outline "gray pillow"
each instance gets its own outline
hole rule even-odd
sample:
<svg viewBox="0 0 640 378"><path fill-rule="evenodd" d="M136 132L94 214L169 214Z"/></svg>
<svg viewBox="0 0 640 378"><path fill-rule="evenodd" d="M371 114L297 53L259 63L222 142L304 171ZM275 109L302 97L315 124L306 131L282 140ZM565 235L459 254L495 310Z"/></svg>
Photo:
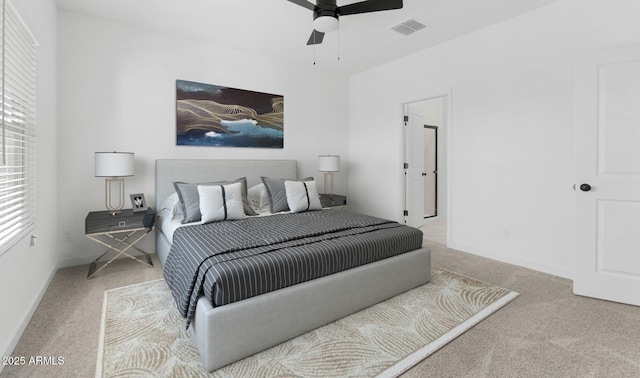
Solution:
<svg viewBox="0 0 640 378"><path fill-rule="evenodd" d="M201 217L199 195L197 188L198 185L207 186L218 185L222 185L240 182L242 187L243 208L246 215L257 215L250 205L247 196L247 187L246 178L243 177L232 181L227 181L203 183L194 183L174 182L174 187L178 195L184 217L182 222L185 223L200 221Z"/></svg>
<svg viewBox="0 0 640 378"><path fill-rule="evenodd" d="M312 177L308 177L304 179L300 180L273 179L266 177L261 177L262 181L266 188L270 199L271 205L271 212L274 213L290 210L288 206L286 192L285 188L284 181L312 181L315 179Z"/></svg>

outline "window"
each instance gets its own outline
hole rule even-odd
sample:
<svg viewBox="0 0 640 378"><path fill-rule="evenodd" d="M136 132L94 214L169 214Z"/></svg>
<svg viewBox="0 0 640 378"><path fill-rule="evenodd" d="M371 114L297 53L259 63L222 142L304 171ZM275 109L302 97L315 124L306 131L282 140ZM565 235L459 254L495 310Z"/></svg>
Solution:
<svg viewBox="0 0 640 378"><path fill-rule="evenodd" d="M0 158L0 254L5 252L16 242L32 231L35 220L35 171L36 167L35 154L36 92L36 56L37 42L8 0L0 0L2 16L0 63L0 104L2 108L0 152L2 156Z"/></svg>

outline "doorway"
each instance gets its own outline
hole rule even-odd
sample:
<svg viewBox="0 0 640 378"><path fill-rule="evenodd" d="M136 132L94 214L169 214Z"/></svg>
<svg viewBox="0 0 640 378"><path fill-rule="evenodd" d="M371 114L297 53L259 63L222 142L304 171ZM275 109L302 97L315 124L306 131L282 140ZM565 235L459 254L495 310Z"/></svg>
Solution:
<svg viewBox="0 0 640 378"><path fill-rule="evenodd" d="M422 228L425 238L432 239L440 243L446 244L447 235L446 218L447 189L446 168L447 163L446 154L447 117L445 112L447 96L443 96L405 104L404 109L404 148L405 164L404 168L405 182L405 223L413 227Z"/></svg>

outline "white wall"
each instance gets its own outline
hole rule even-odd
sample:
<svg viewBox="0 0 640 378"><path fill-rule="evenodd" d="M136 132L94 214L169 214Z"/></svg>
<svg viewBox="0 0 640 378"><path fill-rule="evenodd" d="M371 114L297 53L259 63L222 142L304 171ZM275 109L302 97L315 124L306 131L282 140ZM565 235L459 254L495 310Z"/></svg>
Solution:
<svg viewBox="0 0 640 378"><path fill-rule="evenodd" d="M570 278L573 274L574 234L574 154L573 61L579 54L640 43L640 29L637 24L640 2L633 0L563 0L543 8L351 77L350 82L350 164L349 191L352 208L378 216L400 219L402 191L401 166L401 104L451 92L450 157L449 165L451 206L448 210L451 236L450 247Z"/></svg>
<svg viewBox="0 0 640 378"><path fill-rule="evenodd" d="M61 240L59 245L65 265L85 263L102 252L102 248L84 237L84 220L88 212L104 209L104 179L94 177L93 156L96 151L128 151L136 153L136 175L126 179L127 205L130 193L144 193L148 205L154 204L154 160L160 158L295 159L299 161L299 175L323 178L317 170L317 155L336 154L342 157L342 170L335 177L335 193L346 193L349 164L347 137L348 108L347 99L347 77L317 72L310 61L308 67L294 66L277 61L176 37L67 12L59 11L59 92L60 204L59 235L70 235L72 241ZM186 80L285 95L285 128L283 149L234 148L176 146L176 79ZM153 251L152 237L141 246Z"/></svg>
<svg viewBox="0 0 640 378"><path fill-rule="evenodd" d="M57 173L56 154L57 127L56 116L56 5L54 0L11 0L12 3L39 43L37 62L37 162L37 216L33 234L38 236L35 246L29 247L30 238L26 237L0 257L0 297L3 305L0 314L0 356L10 356L13 350L29 321L57 268L58 256L55 248L58 236L55 227L57 220L57 194L56 177Z"/></svg>

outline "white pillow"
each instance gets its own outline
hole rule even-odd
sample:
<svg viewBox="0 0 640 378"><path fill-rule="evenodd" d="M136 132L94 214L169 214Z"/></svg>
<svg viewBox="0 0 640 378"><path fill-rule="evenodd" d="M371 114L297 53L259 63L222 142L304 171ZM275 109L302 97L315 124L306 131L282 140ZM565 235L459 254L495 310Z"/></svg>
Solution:
<svg viewBox="0 0 640 378"><path fill-rule="evenodd" d="M312 210L321 210L322 208L316 186L315 181L285 181L284 183L288 205L291 212L294 213L302 212Z"/></svg>
<svg viewBox="0 0 640 378"><path fill-rule="evenodd" d="M201 218L201 223L203 224L216 221L246 219L243 206L241 183L235 183L224 185L198 185L197 188L199 195Z"/></svg>
<svg viewBox="0 0 640 378"><path fill-rule="evenodd" d="M170 219L173 219L176 214L181 213L180 202L178 195L175 191L174 193L169 196L165 199L163 203L160 211L168 211Z"/></svg>
<svg viewBox="0 0 640 378"><path fill-rule="evenodd" d="M265 185L262 183L252 187L248 189L248 196L249 202L252 208L257 212L263 212L270 209L270 201L268 192L266 189Z"/></svg>

